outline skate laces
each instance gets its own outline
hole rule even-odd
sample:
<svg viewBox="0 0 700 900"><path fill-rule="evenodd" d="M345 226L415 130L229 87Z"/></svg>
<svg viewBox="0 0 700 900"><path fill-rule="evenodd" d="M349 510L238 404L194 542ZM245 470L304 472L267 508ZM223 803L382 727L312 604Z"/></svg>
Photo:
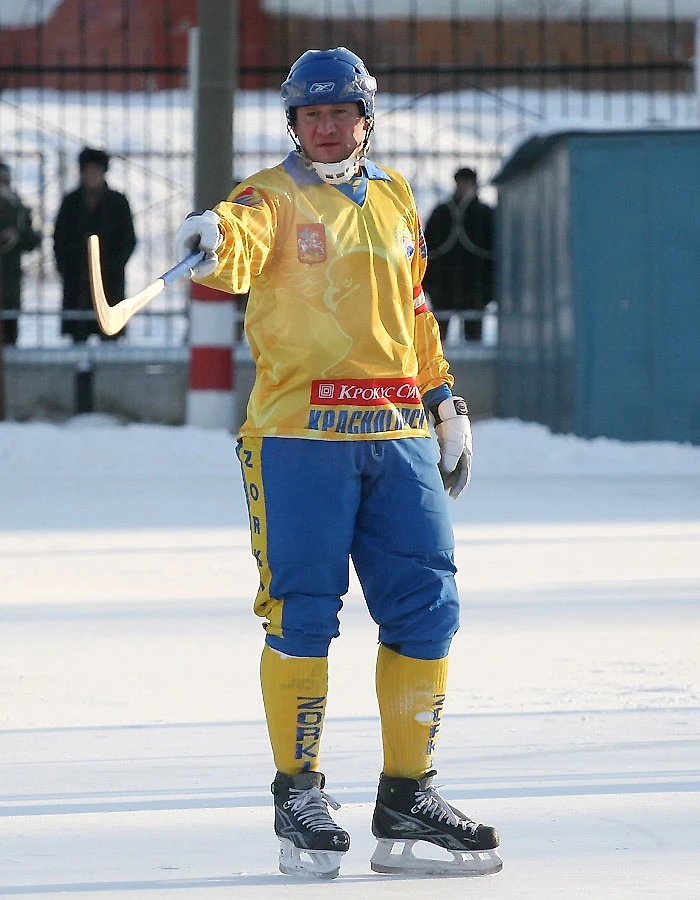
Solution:
<svg viewBox="0 0 700 900"><path fill-rule="evenodd" d="M289 792L290 797L282 806L295 814L303 826L313 831L324 831L337 830L338 826L333 820L328 812L328 804L335 810L339 809L341 805L329 795L314 786L308 789L302 790L290 788Z"/></svg>
<svg viewBox="0 0 700 900"><path fill-rule="evenodd" d="M477 824L449 805L434 787L429 787L416 791L416 801L411 810L412 813L423 813L441 823L446 823L454 827L460 828L475 835L478 828Z"/></svg>

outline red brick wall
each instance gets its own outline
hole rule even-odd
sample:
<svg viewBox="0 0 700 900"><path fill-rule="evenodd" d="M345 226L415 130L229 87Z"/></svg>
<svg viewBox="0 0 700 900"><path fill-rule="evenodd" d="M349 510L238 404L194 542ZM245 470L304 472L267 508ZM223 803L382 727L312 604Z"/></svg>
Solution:
<svg viewBox="0 0 700 900"><path fill-rule="evenodd" d="M680 22L668 31L663 22L590 22L489 20L436 21L378 20L324 20L317 17L284 19L263 13L260 0L240 0L240 67L268 67L283 71L305 49L343 44L358 52L379 75L383 66L498 65L645 62L672 59L687 61L694 55L692 22ZM0 30L0 64L9 65L62 67L69 66L187 66L188 30L197 24L197 0L63 0L51 18L39 28ZM182 75L87 74L64 72L4 72L0 86L41 85L66 89L140 90L182 86ZM242 81L242 87L278 86L281 72L267 74L249 73ZM415 90L420 79L409 73L391 83L391 90ZM451 74L443 76L444 90L460 85ZM586 86L613 86L601 75L596 82L586 81ZM498 77L480 76L480 84L498 82ZM431 75L431 89L440 86Z"/></svg>

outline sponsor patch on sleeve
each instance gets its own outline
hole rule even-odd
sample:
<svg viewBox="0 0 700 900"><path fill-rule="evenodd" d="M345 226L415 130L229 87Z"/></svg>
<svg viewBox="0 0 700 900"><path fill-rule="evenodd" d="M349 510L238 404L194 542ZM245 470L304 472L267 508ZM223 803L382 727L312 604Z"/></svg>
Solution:
<svg viewBox="0 0 700 900"><path fill-rule="evenodd" d="M263 205L263 200L260 194L253 186L249 186L235 196L231 202L248 207L258 207Z"/></svg>
<svg viewBox="0 0 700 900"><path fill-rule="evenodd" d="M422 226L419 226L419 250L420 258L427 259L428 255L427 243L423 231Z"/></svg>

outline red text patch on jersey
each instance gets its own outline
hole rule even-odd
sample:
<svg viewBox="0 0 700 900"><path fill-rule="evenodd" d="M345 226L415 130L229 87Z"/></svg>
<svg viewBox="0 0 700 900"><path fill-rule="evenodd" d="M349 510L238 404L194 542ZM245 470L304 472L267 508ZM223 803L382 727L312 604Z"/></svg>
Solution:
<svg viewBox="0 0 700 900"><path fill-rule="evenodd" d="M249 186L233 198L232 202L241 205L252 207L257 207L262 205L263 201L260 195L253 186Z"/></svg>
<svg viewBox="0 0 700 900"><path fill-rule="evenodd" d="M376 406L391 404L420 404L421 397L414 378L403 379L389 378L387 379L357 379L313 380L311 388L311 404L327 405Z"/></svg>
<svg viewBox="0 0 700 900"><path fill-rule="evenodd" d="M327 253L325 229L324 224L306 224L297 226L297 239L298 259L300 263L312 264L324 262L327 258Z"/></svg>

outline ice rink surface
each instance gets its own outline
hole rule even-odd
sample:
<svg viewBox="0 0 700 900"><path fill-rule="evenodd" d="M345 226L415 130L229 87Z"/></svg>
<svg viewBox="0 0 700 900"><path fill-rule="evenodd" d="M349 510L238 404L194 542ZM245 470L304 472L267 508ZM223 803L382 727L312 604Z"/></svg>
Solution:
<svg viewBox="0 0 700 900"><path fill-rule="evenodd" d="M262 627L251 611L257 572L249 553L246 514L232 438L222 432L119 424L89 416L66 426L0 424L0 796L0 897L150 900L303 897L513 900L692 900L700 883L700 448L555 437L539 426L499 421L476 423L474 482L453 508L464 622L452 650L448 700L435 762L443 795L474 818L500 829L504 871L482 879L408 879L372 874L367 863L374 847L369 825L381 756L374 683L376 632L354 579L330 659L330 692L322 762L328 790L343 806L335 816L353 838L338 881L302 883L278 874L269 785L274 773L257 681Z"/></svg>

